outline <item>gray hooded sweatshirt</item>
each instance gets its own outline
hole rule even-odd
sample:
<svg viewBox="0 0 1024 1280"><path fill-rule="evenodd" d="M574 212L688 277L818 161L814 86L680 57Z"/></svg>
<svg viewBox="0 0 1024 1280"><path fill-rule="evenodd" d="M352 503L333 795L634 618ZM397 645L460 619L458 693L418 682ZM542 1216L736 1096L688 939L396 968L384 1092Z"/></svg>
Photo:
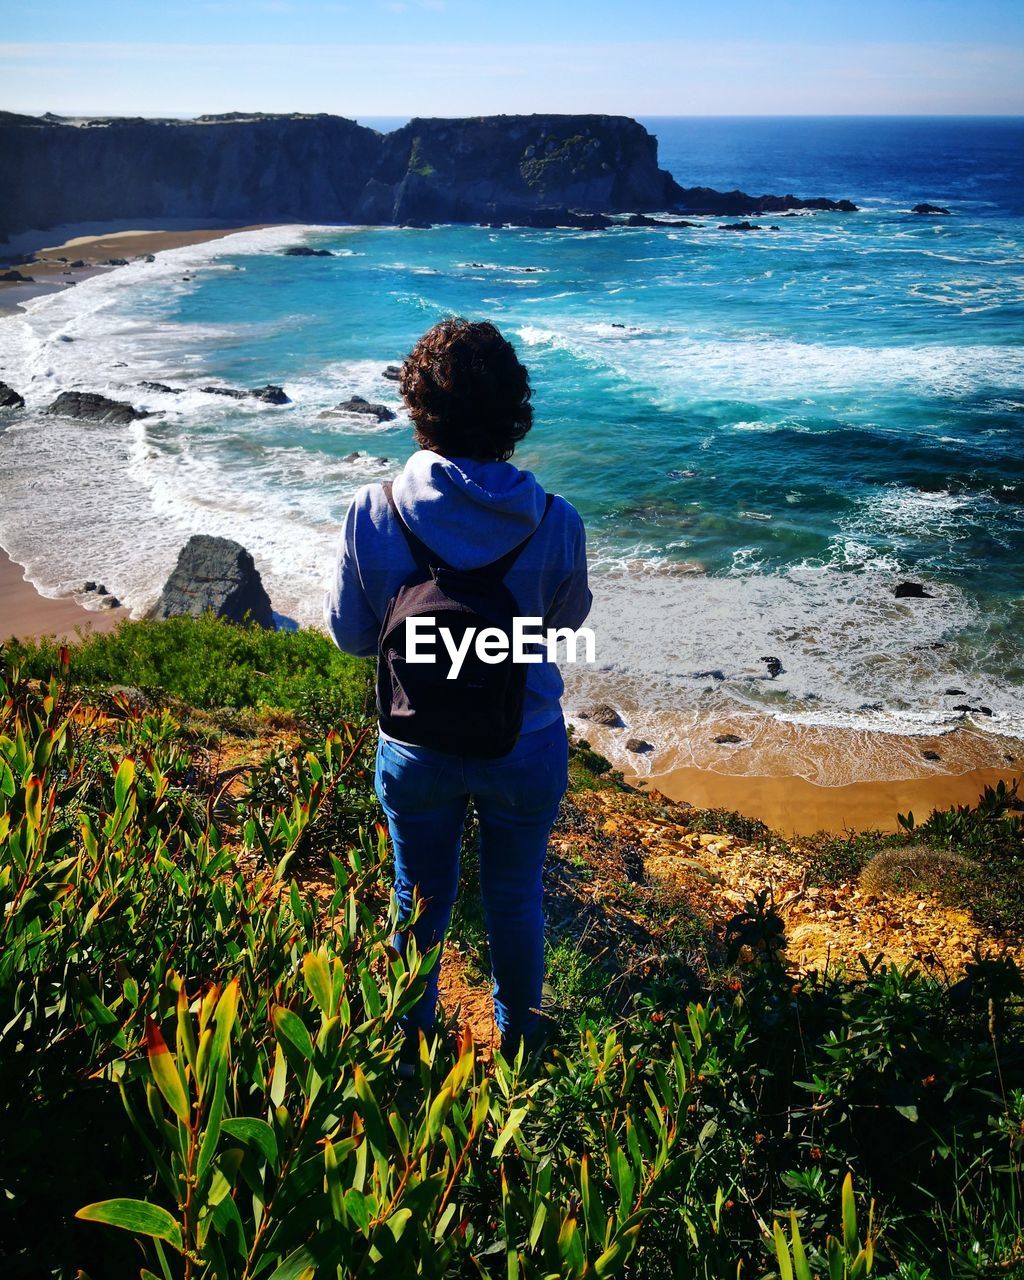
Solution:
<svg viewBox="0 0 1024 1280"><path fill-rule="evenodd" d="M545 493L533 475L509 463L445 457L427 449L413 454L392 486L395 502L410 530L454 569L473 569L491 563L535 532L505 579L522 617L542 618L544 627L580 628L589 612L593 598L588 586L584 526L573 505L557 496L545 518ZM414 561L379 483L360 487L346 514L335 574L325 599L324 618L339 649L361 656L376 654L380 628L391 597L414 569ZM541 729L561 717L562 678L556 664L546 659L527 668L523 734Z"/></svg>

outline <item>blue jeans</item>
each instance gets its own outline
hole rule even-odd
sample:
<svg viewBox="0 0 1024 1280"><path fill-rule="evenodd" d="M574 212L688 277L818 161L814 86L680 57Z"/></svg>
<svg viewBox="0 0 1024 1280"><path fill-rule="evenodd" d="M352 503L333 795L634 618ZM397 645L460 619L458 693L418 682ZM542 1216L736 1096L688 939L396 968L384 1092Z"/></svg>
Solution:
<svg viewBox="0 0 1024 1280"><path fill-rule="evenodd" d="M396 894L402 919L411 915L414 887L424 902L422 913L410 930L421 954L444 939L458 890L460 845L468 801L473 798L479 819L481 893L491 953L495 1018L504 1046L513 1047L522 1037L529 1044L538 1034L544 957L542 875L549 835L567 784L568 743L562 719L542 729L522 735L510 753L495 760L459 756L381 738L377 750L376 789L388 821L394 852ZM407 1034L430 1030L435 1019L439 965L431 973L425 993L406 1021ZM401 951L406 938L400 931L395 943Z"/></svg>

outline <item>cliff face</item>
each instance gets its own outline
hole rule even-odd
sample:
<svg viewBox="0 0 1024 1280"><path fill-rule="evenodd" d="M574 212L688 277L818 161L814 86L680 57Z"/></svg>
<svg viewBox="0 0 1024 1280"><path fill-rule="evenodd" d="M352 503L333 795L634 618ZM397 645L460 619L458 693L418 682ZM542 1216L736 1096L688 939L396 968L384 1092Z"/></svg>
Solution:
<svg viewBox="0 0 1024 1280"><path fill-rule="evenodd" d="M657 140L632 118L601 115L543 115L414 120L388 136L331 115L206 115L193 120L102 119L81 121L0 113L0 235L66 223L168 219L216 223L297 222L525 221L554 226L568 209L582 214L671 209L728 214L804 207L842 208L831 202L682 188L657 165Z"/></svg>
<svg viewBox="0 0 1024 1280"><path fill-rule="evenodd" d="M334 116L219 116L186 121L120 119L80 122L0 115L0 170L7 193L0 204L0 231L10 231L72 222L138 218L214 219L218 221L327 221L479 220L549 206L570 206L584 210L662 207L672 178L657 168L655 139L634 121L621 117L528 116L449 120L416 120L389 136Z"/></svg>
<svg viewBox="0 0 1024 1280"><path fill-rule="evenodd" d="M74 222L158 218L248 222L265 221L337 221L346 219L379 155L381 136L340 117L323 116L203 117L189 122L121 119L80 124L0 116L0 168L6 193L0 201L0 230L8 231Z"/></svg>
<svg viewBox="0 0 1024 1280"><path fill-rule="evenodd" d="M656 140L639 124L629 118L606 116L545 116L536 115L451 119L416 119L383 139L381 165L361 207L369 221L399 221L424 218L438 221L505 220L542 208L566 207L585 212L664 208L673 181L668 173L658 169Z"/></svg>

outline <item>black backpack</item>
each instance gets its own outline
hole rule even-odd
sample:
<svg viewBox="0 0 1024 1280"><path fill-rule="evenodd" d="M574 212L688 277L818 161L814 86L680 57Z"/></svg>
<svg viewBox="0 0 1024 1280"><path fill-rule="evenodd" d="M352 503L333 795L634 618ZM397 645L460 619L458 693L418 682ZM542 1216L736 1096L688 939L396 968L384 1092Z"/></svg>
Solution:
<svg viewBox="0 0 1024 1280"><path fill-rule="evenodd" d="M376 693L380 727L389 737L454 754L491 758L504 756L514 747L522 727L527 665L513 662L509 652L499 663L482 662L472 643L456 678L449 680L450 658L439 631L446 627L458 645L467 630L497 627L512 640L512 625L518 606L504 579L530 537L492 563L473 570L457 570L446 564L409 529L399 513L389 481L381 486L415 561L415 569L390 599L379 636ZM429 616L435 618L434 663L406 662L406 624L409 619ZM548 494L544 515L549 511L554 497Z"/></svg>

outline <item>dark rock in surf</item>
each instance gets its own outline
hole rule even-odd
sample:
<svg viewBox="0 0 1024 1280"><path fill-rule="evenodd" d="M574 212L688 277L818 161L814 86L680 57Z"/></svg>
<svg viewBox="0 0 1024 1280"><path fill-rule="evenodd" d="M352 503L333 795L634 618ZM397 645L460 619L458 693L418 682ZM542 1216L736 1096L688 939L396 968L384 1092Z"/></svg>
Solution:
<svg viewBox="0 0 1024 1280"><path fill-rule="evenodd" d="M250 622L265 629L274 629L271 603L250 553L234 540L207 535L193 535L181 550L176 566L149 616L155 620L179 616L201 616L208 612L235 623Z"/></svg>
<svg viewBox="0 0 1024 1280"><path fill-rule="evenodd" d="M81 259L72 260L68 265L73 269L82 269L88 266L86 261Z"/></svg>
<svg viewBox="0 0 1024 1280"><path fill-rule="evenodd" d="M628 227L667 227L671 228L682 227L697 227L699 224L679 219L674 220L662 219L639 213L633 213L623 220L621 224Z"/></svg>
<svg viewBox="0 0 1024 1280"><path fill-rule="evenodd" d="M646 754L654 750L653 744L641 738L628 738L624 744L627 751L638 754Z"/></svg>
<svg viewBox="0 0 1024 1280"><path fill-rule="evenodd" d="M946 208L926 203L919 203L912 208L911 213L919 215L932 215L951 216L951 211Z"/></svg>
<svg viewBox="0 0 1024 1280"><path fill-rule="evenodd" d="M15 269L11 269L6 271L0 272L0 281L4 282L21 283L34 283L34 277L28 276Z"/></svg>
<svg viewBox="0 0 1024 1280"><path fill-rule="evenodd" d="M6 383L0 381L0 409L19 409L24 407L24 398Z"/></svg>
<svg viewBox="0 0 1024 1280"><path fill-rule="evenodd" d="M893 591L896 598L935 598L925 588L922 584L909 581L905 581L898 584Z"/></svg>
<svg viewBox="0 0 1024 1280"><path fill-rule="evenodd" d="M105 261L104 265L115 267L125 266L128 265L128 260L124 258L110 258Z"/></svg>
<svg viewBox="0 0 1024 1280"><path fill-rule="evenodd" d="M721 230L742 232L743 231L759 231L765 229L759 224L753 224L748 221L737 222L739 223L725 224L720 224L718 229Z"/></svg>
<svg viewBox="0 0 1024 1280"><path fill-rule="evenodd" d="M251 389L248 395L263 402L275 405L282 405L291 403L290 399L279 385L268 384L262 387Z"/></svg>
<svg viewBox="0 0 1024 1280"><path fill-rule="evenodd" d="M766 665L767 673L769 678L774 680L784 669L781 660L775 656L762 656L760 660Z"/></svg>
<svg viewBox="0 0 1024 1280"><path fill-rule="evenodd" d="M385 379L391 381L398 382L401 377L401 366L390 364L385 369L381 376Z"/></svg>
<svg viewBox="0 0 1024 1280"><path fill-rule="evenodd" d="M307 246L293 246L286 248L283 252L284 256L295 257L331 257L335 256L332 251L325 249L314 249Z"/></svg>
<svg viewBox="0 0 1024 1280"><path fill-rule="evenodd" d="M68 391L61 393L47 409L46 413L80 420L118 425L125 425L150 415L125 402L115 401L95 393Z"/></svg>
<svg viewBox="0 0 1024 1280"><path fill-rule="evenodd" d="M742 743L743 739L739 736L731 733L727 733L716 736L714 740L717 744L726 745L733 745Z"/></svg>
<svg viewBox="0 0 1024 1280"><path fill-rule="evenodd" d="M371 402L360 396L353 396L349 400L341 402L332 408L319 414L319 418L329 418L345 416L373 417L379 423L395 420L396 414L392 410L383 404Z"/></svg>
<svg viewBox="0 0 1024 1280"><path fill-rule="evenodd" d="M609 728L618 728L623 727L623 721L618 711L608 703L596 703L581 708L577 714L581 718Z"/></svg>
<svg viewBox="0 0 1024 1280"><path fill-rule="evenodd" d="M925 750L921 752L923 758L930 761L939 761L942 759L941 754L933 750Z"/></svg>
<svg viewBox="0 0 1024 1280"><path fill-rule="evenodd" d="M234 388L220 387L212 385L200 386L199 390L204 393L237 399L242 399L246 398L247 392Z"/></svg>
<svg viewBox="0 0 1024 1280"><path fill-rule="evenodd" d="M174 388L164 383L152 381L142 381L136 385L141 389L160 393L173 394L182 394L182 389L178 388Z"/></svg>

